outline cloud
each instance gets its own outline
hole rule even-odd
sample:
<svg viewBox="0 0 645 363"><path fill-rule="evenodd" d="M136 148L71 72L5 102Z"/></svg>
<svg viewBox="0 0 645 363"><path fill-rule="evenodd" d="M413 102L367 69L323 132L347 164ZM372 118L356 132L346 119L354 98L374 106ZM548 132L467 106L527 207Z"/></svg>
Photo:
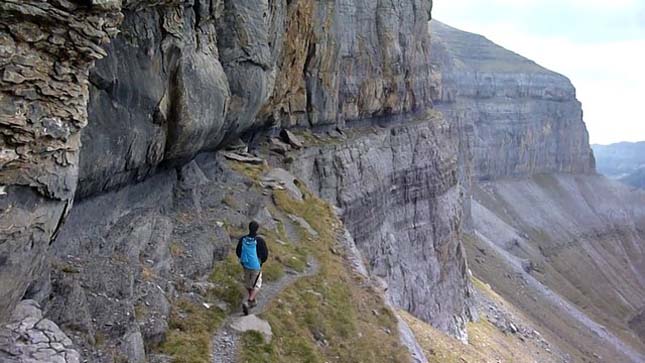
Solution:
<svg viewBox="0 0 645 363"><path fill-rule="evenodd" d="M642 119L642 98L645 94L645 26L634 21L645 9L635 0L490 0L485 2L473 0L439 0L433 12L433 17L457 28L481 34L499 44L570 78L576 87L585 113L585 119L593 143L604 143L645 140L645 123Z"/></svg>

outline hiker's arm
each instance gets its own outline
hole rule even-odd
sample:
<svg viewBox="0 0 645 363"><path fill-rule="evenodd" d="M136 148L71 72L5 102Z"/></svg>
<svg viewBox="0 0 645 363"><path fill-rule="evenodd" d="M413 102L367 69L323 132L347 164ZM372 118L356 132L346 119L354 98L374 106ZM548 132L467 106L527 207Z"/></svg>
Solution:
<svg viewBox="0 0 645 363"><path fill-rule="evenodd" d="M259 237L258 238L258 256L262 264L264 264L268 258L268 251L265 240L263 238Z"/></svg>
<svg viewBox="0 0 645 363"><path fill-rule="evenodd" d="M238 241L236 248L236 254L238 258L241 258L241 251L242 243L242 239L241 237Z"/></svg>

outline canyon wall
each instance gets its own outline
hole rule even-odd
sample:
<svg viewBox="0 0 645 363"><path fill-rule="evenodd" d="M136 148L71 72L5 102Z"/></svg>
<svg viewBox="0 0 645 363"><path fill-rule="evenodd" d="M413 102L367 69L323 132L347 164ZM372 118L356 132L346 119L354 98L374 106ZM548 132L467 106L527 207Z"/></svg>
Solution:
<svg viewBox="0 0 645 363"><path fill-rule="evenodd" d="M589 144L580 104L575 97L575 90L568 79L497 45L480 35L464 32L433 20L431 26L433 45L433 66L441 78L435 104L458 131L461 160L460 179L467 188L466 209L468 225L466 244L470 265L475 274L534 319L551 338L576 359L601 361L610 355L615 361L628 362L642 361L644 351L641 321L645 275L643 262L644 246L643 194L632 191L595 173L595 162Z"/></svg>
<svg viewBox="0 0 645 363"><path fill-rule="evenodd" d="M505 177L520 177L549 172L584 173L595 173L594 161L582 115L581 103L575 98L575 89L566 77L546 69L529 60L499 46L480 35L461 31L434 20L431 25L433 40L433 64L441 76L441 86L435 98L438 109L461 130L462 153L472 159L471 174L475 180L490 180Z"/></svg>
<svg viewBox="0 0 645 363"><path fill-rule="evenodd" d="M142 345L157 341L168 316L168 298L157 296L156 326L137 328L131 323L133 307L156 286L140 280L143 255L155 273L194 278L212 267L212 257L202 263L170 269L165 254L169 236L186 233L166 216L184 213L181 184L204 180L189 164L198 154L221 149L241 136L248 141L263 129L285 128L323 130L376 127L372 133L349 141L339 149L311 148L296 162L308 182L337 185L317 190L344 209L343 217L375 273L389 283L395 303L458 337L466 340L465 323L476 315L472 307L466 261L460 239L462 191L457 181L457 137L443 120L430 112L437 77L430 70L430 39L427 30L431 1L378 0L294 1L239 0L153 1L3 1L0 21L3 81L2 218L0 322L20 299L29 297L45 303L46 314L63 326L88 357L99 333L122 350L139 353ZM209 236L191 234L201 253L220 258ZM173 284L159 283L158 289L171 295ZM360 179L376 177L373 184L361 185ZM69 273L81 268L82 276L70 279ZM396 199L383 198L384 193L394 193ZM328 153L318 160L311 153ZM71 208L73 196L79 208ZM56 253L47 252L51 242Z"/></svg>
<svg viewBox="0 0 645 363"><path fill-rule="evenodd" d="M2 66L3 207L1 264L3 285L8 287L0 302L0 316L4 317L33 281L38 280L47 246L68 210L74 193L80 198L139 182L154 174L160 165L164 168L184 164L201 151L218 149L241 133L266 125L311 127L322 125L341 125L350 120L405 113L430 107L429 38L426 33L430 1L369 1L342 0L332 2L247 0L243 1L204 0L52 2L32 0L2 2ZM94 61L103 58L91 72ZM81 129L90 123L81 138Z"/></svg>
<svg viewBox="0 0 645 363"><path fill-rule="evenodd" d="M339 207L343 218L356 243L366 260L371 273L384 279L388 284L388 292L394 304L462 340L467 341L466 323L477 316L468 275L468 270L461 240L461 228L463 191L457 180L456 167L458 162L455 132L438 113L431 112L399 125L388 127L368 127L351 132L346 140L329 145L321 145L308 148L292 167L293 173L304 179L310 188Z"/></svg>

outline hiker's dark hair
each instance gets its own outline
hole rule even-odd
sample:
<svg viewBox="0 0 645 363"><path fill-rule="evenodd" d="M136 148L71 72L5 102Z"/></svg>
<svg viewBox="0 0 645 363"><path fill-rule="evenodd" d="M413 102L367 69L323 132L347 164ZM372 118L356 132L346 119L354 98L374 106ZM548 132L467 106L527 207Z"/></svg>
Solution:
<svg viewBox="0 0 645 363"><path fill-rule="evenodd" d="M249 229L250 235L256 235L259 228L259 224L255 221L253 221L249 223Z"/></svg>

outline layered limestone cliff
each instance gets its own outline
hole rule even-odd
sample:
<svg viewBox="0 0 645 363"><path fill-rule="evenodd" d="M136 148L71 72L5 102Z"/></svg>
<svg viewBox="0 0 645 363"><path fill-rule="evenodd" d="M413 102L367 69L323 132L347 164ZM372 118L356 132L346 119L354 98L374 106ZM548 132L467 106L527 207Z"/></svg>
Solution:
<svg viewBox="0 0 645 363"><path fill-rule="evenodd" d="M643 360L642 329L639 320L643 310L645 272L643 262L644 245L643 194L631 191L596 174L580 104L575 98L575 90L567 79L493 43L482 36L458 30L432 20L434 68L442 78L436 105L458 130L461 160L460 177L472 198L472 206L466 198L466 216L470 229L466 242L470 265L475 275L489 283L508 300L527 313L556 344L574 359L603 361L609 357L620 362L638 362Z"/></svg>
<svg viewBox="0 0 645 363"><path fill-rule="evenodd" d="M426 32L430 1L386 1L370 3L345 0L323 3L311 1L179 1L3 1L2 6L3 167L2 172L3 197L2 240L2 278L7 290L0 302L0 313L3 317L41 274L46 247L69 208L79 180L78 198L139 182L154 174L157 168L183 164L201 151L216 149L243 132L268 124L286 126L342 125L347 121L409 112L430 107L429 39ZM84 145L79 163L80 131L89 122L89 127L82 135ZM102 48L115 33L122 19L119 36L109 45ZM105 57L89 75L95 60Z"/></svg>
<svg viewBox="0 0 645 363"><path fill-rule="evenodd" d="M262 129L285 128L324 130L382 125L376 130L330 150L322 146L306 150L295 162L311 184L336 185L317 189L321 194L337 202L373 273L388 281L394 303L464 340L464 323L473 316L466 262L460 238L462 192L457 182L455 136L440 118L429 116L436 83L430 68L430 40L427 30L431 1L287 1L245 0L7 1L0 3L1 134L2 138L0 261L1 282L0 321L4 321L20 299L32 298L44 304L45 314L65 329L85 358L108 362L123 356L133 361L143 361L147 351L161 342L167 329L171 302L178 290L202 293L199 282L225 253L228 237L219 225L213 230L203 227L220 221L203 219L202 208L216 208L226 196L212 191L202 197L192 190L208 181L218 180L219 167L206 168L208 176L190 160L202 153L220 149L241 136L248 142ZM240 216L272 220L253 207ZM142 303L150 313L143 322L134 320ZM360 178L377 177L371 184L361 185ZM319 151L328 154L311 165ZM385 199L383 193L393 193L397 198ZM79 208L71 208L73 195ZM331 165L337 157L345 161Z"/></svg>
<svg viewBox="0 0 645 363"><path fill-rule="evenodd" d="M308 148L292 167L295 174L303 178L313 190L340 207L342 217L366 260L371 273L384 279L389 285L388 292L394 304L458 338L467 341L466 322L476 317L473 299L463 247L460 241L463 191L457 182L456 167L457 162L456 135L439 114L431 113L389 128L371 127L352 133L347 139L334 145L324 145Z"/></svg>
<svg viewBox="0 0 645 363"><path fill-rule="evenodd" d="M89 97L88 73L94 62L107 54L101 47L111 36L115 35L122 16L119 12L117 1L102 1L94 6L86 6L67 1L29 1L7 0L0 3L0 134L0 285L2 290L0 300L0 321L6 321L8 314L25 293L28 287L46 268L47 247L71 207L77 183L81 130L88 122L86 105Z"/></svg>
<svg viewBox="0 0 645 363"><path fill-rule="evenodd" d="M575 89L567 78L544 68L531 61L497 45L480 35L460 31L434 20L431 24L433 40L433 64L439 71L442 81L436 99L437 108L442 111L449 120L460 125L462 153L472 160L472 177L478 180L489 180L504 177L520 177L549 172L594 173L594 159L589 144L587 131L583 122L581 104L575 97Z"/></svg>
<svg viewBox="0 0 645 363"><path fill-rule="evenodd" d="M91 97L88 110L91 122L83 135L84 149L81 155L80 196L86 196L143 179L161 164L181 164L201 151L216 149L243 132L267 125L289 127L343 126L345 122L384 115L402 114L431 107L430 98L429 39L425 34L427 17L425 1L356 2L348 0L324 3L312 1L204 1L192 4L176 1L166 5L126 7L121 33L107 48L108 57L99 62L90 75Z"/></svg>

